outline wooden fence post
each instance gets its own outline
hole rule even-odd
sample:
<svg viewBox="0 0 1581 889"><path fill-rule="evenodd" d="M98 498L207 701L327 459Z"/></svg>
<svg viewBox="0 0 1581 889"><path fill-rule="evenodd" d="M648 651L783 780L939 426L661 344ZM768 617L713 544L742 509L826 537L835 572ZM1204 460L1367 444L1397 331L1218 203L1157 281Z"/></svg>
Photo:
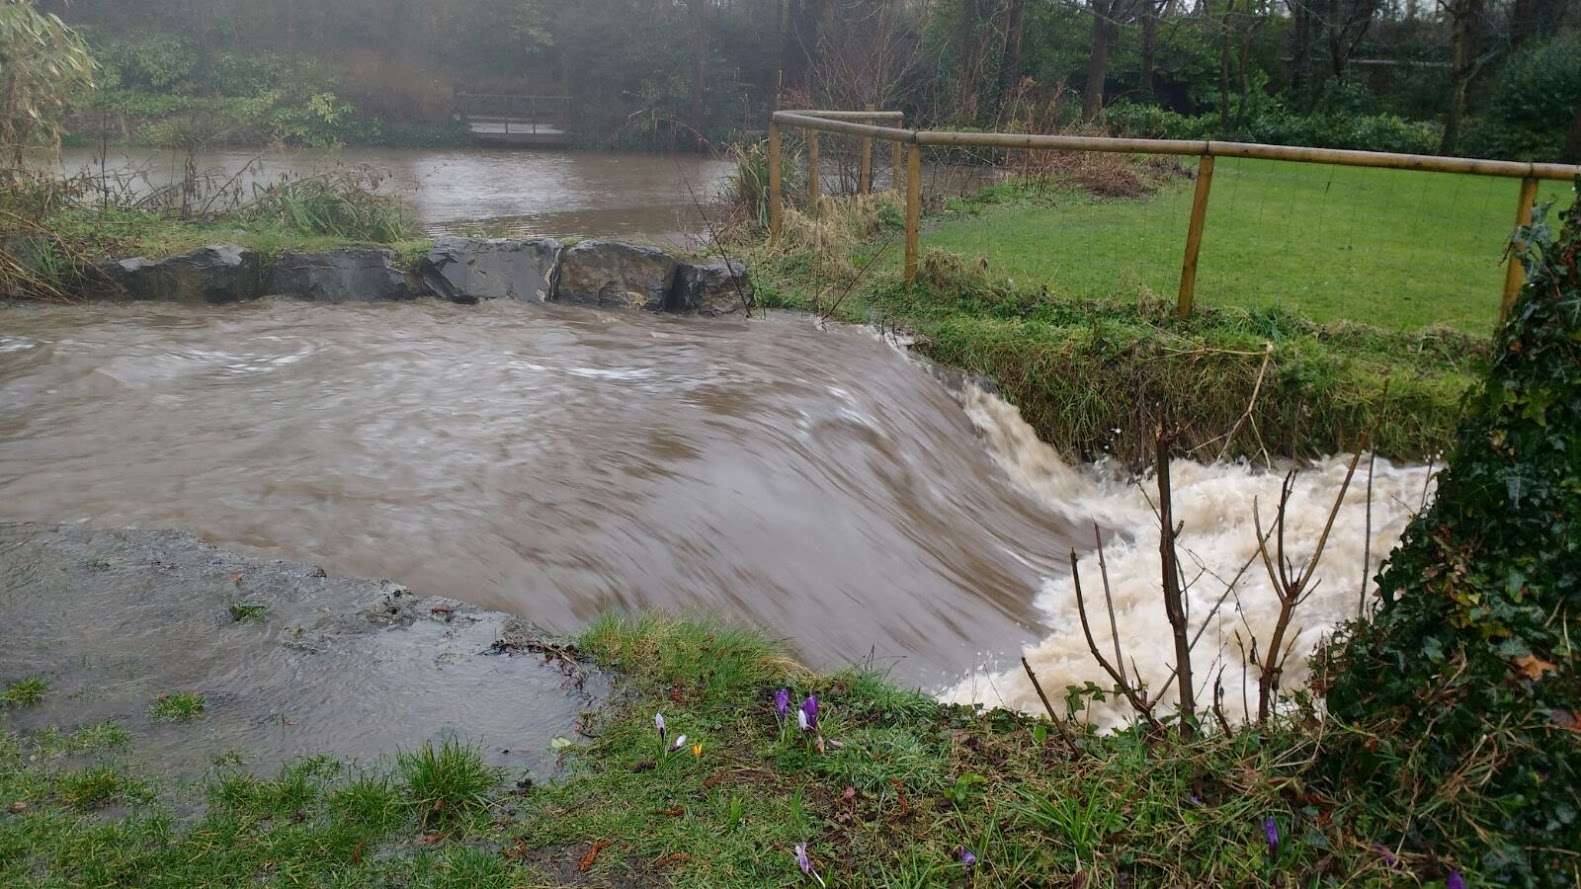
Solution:
<svg viewBox="0 0 1581 889"><path fill-rule="evenodd" d="M1524 269L1518 254L1524 245L1516 240L1512 244L1501 308L1501 318L1505 316L1514 303L1524 282ZM1533 206L1537 196L1538 180L1526 177L1522 182L1519 197L1516 222L1517 228L1531 225Z"/></svg>
<svg viewBox="0 0 1581 889"><path fill-rule="evenodd" d="M871 136L864 136L861 140L861 154L859 178L859 193L865 196L871 194L873 163L874 141ZM867 111L872 112L877 110L875 105L869 103L866 107ZM877 122L871 119L864 122L872 124Z"/></svg>
<svg viewBox="0 0 1581 889"><path fill-rule="evenodd" d="M808 179L808 214L816 218L819 214L820 186L820 133L816 130L807 130Z"/></svg>
<svg viewBox="0 0 1581 889"><path fill-rule="evenodd" d="M778 123L770 122L768 142L769 164L769 232L771 244L777 244L781 232L783 195L782 188L781 132Z"/></svg>
<svg viewBox="0 0 1581 889"><path fill-rule="evenodd" d="M918 274L921 204L921 146L913 142L908 148L907 177L905 280L909 284L916 282Z"/></svg>
<svg viewBox="0 0 1581 889"><path fill-rule="evenodd" d="M1177 312L1183 318L1192 312L1198 262L1214 168L1214 156L1206 154L1200 158L1199 167L1178 294Z"/></svg>

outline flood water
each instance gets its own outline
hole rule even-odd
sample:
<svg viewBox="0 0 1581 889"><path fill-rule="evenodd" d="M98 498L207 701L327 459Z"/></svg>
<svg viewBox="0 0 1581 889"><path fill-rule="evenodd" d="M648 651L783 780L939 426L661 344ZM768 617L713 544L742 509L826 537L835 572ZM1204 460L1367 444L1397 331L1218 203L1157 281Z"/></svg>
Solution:
<svg viewBox="0 0 1581 889"><path fill-rule="evenodd" d="M686 247L709 235L704 213L726 184L733 162L694 155L669 156L548 150L343 148L332 150L222 150L201 152L193 160L207 188L240 187L241 194L250 195L252 184L276 182L283 175L301 177L342 168L366 166L385 177L380 191L397 196L413 211L422 229L430 234L510 236L613 237ZM102 158L97 150L67 149L55 162L63 173L105 176L117 188L139 196L182 180L185 155L148 149L112 149Z"/></svg>
<svg viewBox="0 0 1581 889"><path fill-rule="evenodd" d="M1119 632L1136 669L1159 685L1167 676L1170 647L1159 596L1157 534L1145 488L1099 467L1071 467L1035 438L1010 405L971 387L953 393L899 350L865 329L821 328L801 315L712 321L498 302L471 308L433 301L335 306L267 301L231 307L23 306L0 310L0 520L81 522L97 527L181 528L250 555L315 563L334 573L398 580L414 590L507 611L554 630L573 631L604 611L658 608L762 626L819 669L866 662L953 699L1041 709L1016 659L1025 650L1050 693L1104 677L1085 650L1068 569L1070 551L1090 552L1095 524L1105 530ZM1234 653L1252 635L1266 639L1277 606L1259 568L1227 599L1222 587L1256 551L1250 504L1275 500L1282 473L1180 463L1175 500L1190 568L1192 625L1204 626L1199 676L1225 665L1228 688L1244 681ZM1427 469L1377 464L1369 516L1365 486L1352 487L1332 533L1317 595L1301 614L1298 646L1310 647L1336 622L1355 615L1368 578L1430 488ZM1302 474L1287 549L1296 560L1311 548L1345 472L1331 460ZM1285 676L1293 684L1305 678L1298 655ZM1100 589L1088 554L1088 590Z"/></svg>

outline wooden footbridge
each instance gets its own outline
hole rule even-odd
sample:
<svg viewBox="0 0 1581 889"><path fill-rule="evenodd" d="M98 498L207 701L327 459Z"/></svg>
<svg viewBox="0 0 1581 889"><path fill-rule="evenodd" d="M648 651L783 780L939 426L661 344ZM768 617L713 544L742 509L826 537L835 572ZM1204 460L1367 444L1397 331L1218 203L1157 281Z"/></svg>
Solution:
<svg viewBox="0 0 1581 889"><path fill-rule="evenodd" d="M571 114L572 100L570 96L548 96L459 93L455 94L455 118L479 145L520 148L539 147L561 147L568 143L572 120Z"/></svg>

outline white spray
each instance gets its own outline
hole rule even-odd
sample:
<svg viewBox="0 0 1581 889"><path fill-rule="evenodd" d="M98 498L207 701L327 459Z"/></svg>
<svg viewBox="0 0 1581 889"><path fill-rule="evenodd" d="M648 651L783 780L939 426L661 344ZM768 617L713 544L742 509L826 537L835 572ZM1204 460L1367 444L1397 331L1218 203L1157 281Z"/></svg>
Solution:
<svg viewBox="0 0 1581 889"><path fill-rule="evenodd" d="M1281 609L1268 574L1259 558L1252 506L1256 501L1266 533L1277 510L1283 474L1239 465L1205 465L1182 459L1171 464L1174 516L1185 525L1177 543L1186 580L1190 634L1201 633L1192 656L1198 702L1211 703L1215 681L1222 678L1225 717L1239 723L1258 711L1258 668L1246 664L1253 640L1266 647ZM1160 529L1153 505L1158 495L1153 483L1106 476L1099 468L1073 469L1037 437L1013 406L973 386L960 393L966 410L1009 477L1056 514L1104 526L1107 569L1124 668L1156 694L1170 678L1175 656L1161 590ZM1298 611L1287 635L1295 637L1282 676L1283 689L1299 689L1309 683L1308 654L1340 623L1356 616L1364 585L1371 604L1376 571L1431 492L1430 469L1377 460L1371 474L1371 507L1369 520L1369 461L1365 457L1345 495L1314 578L1315 590ZM1047 579L1036 602L1053 632L1023 653L1056 708L1063 708L1067 688L1092 682L1107 690L1114 684L1093 657L1083 636L1072 577ZM1311 556L1341 488L1350 459L1326 459L1299 472L1286 516L1285 556L1299 568ZM973 674L941 695L945 701L1003 706L1037 714L1044 709L1022 667L1011 669ZM1112 659L1113 643L1098 562L1091 546L1082 556L1082 584L1095 642ZM1091 705L1085 716L1101 727L1114 728L1135 717L1125 702L1111 698ZM1160 714L1172 710L1176 698L1172 688L1159 705ZM1226 585L1251 563L1226 599Z"/></svg>

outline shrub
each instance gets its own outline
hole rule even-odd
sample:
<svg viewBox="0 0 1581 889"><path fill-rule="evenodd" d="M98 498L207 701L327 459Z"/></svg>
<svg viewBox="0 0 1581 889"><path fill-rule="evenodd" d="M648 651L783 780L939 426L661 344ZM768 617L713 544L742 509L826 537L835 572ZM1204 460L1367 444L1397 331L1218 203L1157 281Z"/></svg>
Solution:
<svg viewBox="0 0 1581 889"><path fill-rule="evenodd" d="M1467 134L1471 153L1523 161L1553 161L1559 158L1581 98L1581 35L1570 35L1537 46L1513 56L1497 76L1483 119Z"/></svg>
<svg viewBox="0 0 1581 889"><path fill-rule="evenodd" d="M1351 625L1327 652L1327 703L1333 715L1362 727L1368 742L1351 746L1333 759L1337 775L1410 802L1418 812L1408 842L1481 858L1461 862L1502 886L1573 886L1575 859L1559 850L1581 848L1581 819L1575 791L1581 782L1581 659L1576 628L1581 609L1581 202L1580 180L1577 203L1565 215L1556 239L1541 221L1527 231L1529 282L1497 335L1495 363L1482 390L1475 396L1432 507L1414 521L1378 579L1381 604L1373 620Z"/></svg>

